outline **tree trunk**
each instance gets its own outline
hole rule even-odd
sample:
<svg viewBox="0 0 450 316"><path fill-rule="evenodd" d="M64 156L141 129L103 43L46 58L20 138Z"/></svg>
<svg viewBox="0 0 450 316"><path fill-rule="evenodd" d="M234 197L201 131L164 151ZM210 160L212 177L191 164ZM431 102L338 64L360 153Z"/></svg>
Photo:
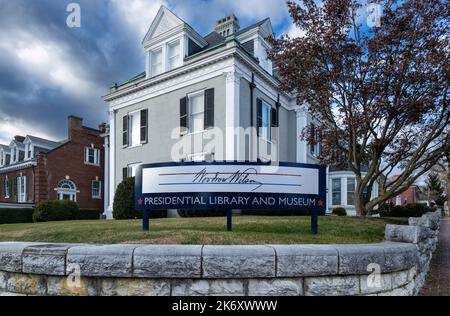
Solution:
<svg viewBox="0 0 450 316"><path fill-rule="evenodd" d="M365 208L365 204L364 191L359 188L359 186L358 184L356 190L355 195L355 207L357 216L366 216L367 212Z"/></svg>

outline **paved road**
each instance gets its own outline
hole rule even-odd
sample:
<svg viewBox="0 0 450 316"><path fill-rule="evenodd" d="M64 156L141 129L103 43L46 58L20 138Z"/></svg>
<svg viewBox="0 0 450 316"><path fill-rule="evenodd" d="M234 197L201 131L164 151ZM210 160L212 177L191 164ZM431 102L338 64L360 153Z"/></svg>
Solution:
<svg viewBox="0 0 450 316"><path fill-rule="evenodd" d="M431 263L431 270L427 278L426 283L421 293L421 296L450 296L450 218L447 217L442 220L438 246Z"/></svg>

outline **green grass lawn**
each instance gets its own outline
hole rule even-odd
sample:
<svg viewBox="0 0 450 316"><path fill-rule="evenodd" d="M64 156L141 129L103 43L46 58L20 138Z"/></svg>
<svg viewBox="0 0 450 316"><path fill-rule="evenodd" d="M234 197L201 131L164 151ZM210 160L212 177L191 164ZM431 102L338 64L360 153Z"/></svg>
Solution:
<svg viewBox="0 0 450 316"><path fill-rule="evenodd" d="M310 232L310 217L273 217L235 216L233 221L234 229L232 233L226 232L226 218L151 219L151 231L147 233L142 232L142 222L138 220L124 221L79 221L0 225L0 241L18 241L64 243L84 243L107 244L129 243L150 244L211 244L215 245L246 244L325 244L374 243L383 241L386 223L403 224L405 219L378 219L335 217L319 217L319 235L313 236Z"/></svg>

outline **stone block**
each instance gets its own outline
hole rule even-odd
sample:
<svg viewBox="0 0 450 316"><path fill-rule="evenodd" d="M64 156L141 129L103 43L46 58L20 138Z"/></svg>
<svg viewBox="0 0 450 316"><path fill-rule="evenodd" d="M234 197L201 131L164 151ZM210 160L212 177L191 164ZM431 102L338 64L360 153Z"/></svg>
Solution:
<svg viewBox="0 0 450 316"><path fill-rule="evenodd" d="M391 272L407 270L418 265L419 261L419 253L415 245L413 244L387 242L384 243L385 259L385 266L386 272Z"/></svg>
<svg viewBox="0 0 450 316"><path fill-rule="evenodd" d="M34 275L18 273L10 273L8 277L6 287L6 291L20 294L33 295L46 295L46 278L43 276Z"/></svg>
<svg viewBox="0 0 450 316"><path fill-rule="evenodd" d="M0 291L5 290L6 290L7 285L8 273L6 272L0 271Z"/></svg>
<svg viewBox="0 0 450 316"><path fill-rule="evenodd" d="M190 280L187 279L183 280L172 280L172 296L244 296L245 292L243 280Z"/></svg>
<svg viewBox="0 0 450 316"><path fill-rule="evenodd" d="M201 276L202 246L171 246L145 246L136 248L134 252L134 265L133 274L135 277L150 278L198 278Z"/></svg>
<svg viewBox="0 0 450 316"><path fill-rule="evenodd" d="M248 295L251 296L301 296L304 294L303 289L303 281L300 277L299 279L277 279L263 280L253 279L249 280L248 289Z"/></svg>
<svg viewBox="0 0 450 316"><path fill-rule="evenodd" d="M149 280L151 279L103 279L101 282L101 288L100 295L103 296L170 296L170 281L166 280L158 279Z"/></svg>
<svg viewBox="0 0 450 316"><path fill-rule="evenodd" d="M205 246L203 250L203 278L223 279L244 278L271 278L275 277L275 252L273 248L265 246Z"/></svg>
<svg viewBox="0 0 450 316"><path fill-rule="evenodd" d="M385 254L383 245L377 245L339 245L335 246L338 252L339 258L339 269L338 273L341 275L370 274L374 268L379 267L381 272L385 272Z"/></svg>
<svg viewBox="0 0 450 316"><path fill-rule="evenodd" d="M99 296L99 280L80 277L78 276L58 277L50 276L47 279L47 296L80 296L84 297L91 296Z"/></svg>
<svg viewBox="0 0 450 316"><path fill-rule="evenodd" d="M72 247L68 250L67 259L66 274L71 274L78 273L82 276L95 277L132 277L132 263L133 251L138 246L126 245L121 245L89 246L80 246Z"/></svg>
<svg viewBox="0 0 450 316"><path fill-rule="evenodd" d="M432 236L432 231L428 228L421 226L413 226L391 225L386 225L386 235L385 237L387 241L412 243L416 244Z"/></svg>
<svg viewBox="0 0 450 316"><path fill-rule="evenodd" d="M22 272L22 253L24 249L30 246L38 245L38 243L14 242L6 242L4 243L0 243L0 271L11 272Z"/></svg>
<svg viewBox="0 0 450 316"><path fill-rule="evenodd" d="M304 285L305 286L304 290L306 296L354 296L360 294L359 276L339 276L337 277L309 277L305 278Z"/></svg>
<svg viewBox="0 0 450 316"><path fill-rule="evenodd" d="M369 275L360 276L360 284L361 294L365 295L368 294L372 294L389 291L393 289L392 280L392 275L388 273L389 274L378 274L374 273Z"/></svg>
<svg viewBox="0 0 450 316"><path fill-rule="evenodd" d="M409 278L410 270L405 270L407 271L394 272L392 275L392 288L394 289L402 287L409 283Z"/></svg>
<svg viewBox="0 0 450 316"><path fill-rule="evenodd" d="M23 273L38 274L57 276L64 276L66 272L65 270L66 262L66 255L68 250L71 246L70 245L54 244L44 244L40 245L30 246L24 249L22 256L23 266Z"/></svg>
<svg viewBox="0 0 450 316"><path fill-rule="evenodd" d="M272 246L275 250L277 258L277 277L290 277L313 276L334 275L338 273L338 253L334 246L320 245L275 245Z"/></svg>

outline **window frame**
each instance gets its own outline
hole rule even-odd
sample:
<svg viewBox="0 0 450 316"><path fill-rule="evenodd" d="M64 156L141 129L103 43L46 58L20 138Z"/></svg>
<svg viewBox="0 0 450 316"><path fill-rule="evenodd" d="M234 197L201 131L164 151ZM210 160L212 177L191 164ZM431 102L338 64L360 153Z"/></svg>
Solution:
<svg viewBox="0 0 450 316"><path fill-rule="evenodd" d="M331 200L333 206L342 206L342 179L340 178L335 178L333 179L332 180L331 191L332 195ZM335 194L339 194L339 204L336 204L335 201ZM339 190L337 189L335 189L334 183L339 183Z"/></svg>
<svg viewBox="0 0 450 316"><path fill-rule="evenodd" d="M354 178L347 178L347 205L351 206L355 206L355 202L356 186L356 179ZM353 194L353 203L348 202L352 199L349 199L349 194ZM353 185L353 190L349 190L349 183L350 183L353 182L354 186Z"/></svg>
<svg viewBox="0 0 450 316"><path fill-rule="evenodd" d="M10 199L11 197L11 183L7 175L4 179L3 177L3 183L5 196L3 197L6 199Z"/></svg>
<svg viewBox="0 0 450 316"><path fill-rule="evenodd" d="M168 67L167 71L170 71L177 68L181 66L182 62L181 61L181 43L180 39L178 39L171 42L167 43L167 67ZM174 50L178 53L171 55L171 48L175 46L179 46L177 50ZM173 67L172 63L173 58L174 59L177 58L177 62Z"/></svg>
<svg viewBox="0 0 450 316"><path fill-rule="evenodd" d="M143 146L144 142L141 142L141 115L142 109L134 111L128 113L127 118L128 116L128 146L125 148L134 148ZM136 120L137 124L135 132L133 129L134 125L134 124L134 120ZM135 136L136 138L136 143L133 142L133 137ZM147 124L148 126L148 121Z"/></svg>
<svg viewBox="0 0 450 316"><path fill-rule="evenodd" d="M102 181L98 180L92 180L91 195L93 200L94 199L102 199ZM98 185L98 195L95 195L94 192L94 184L97 183Z"/></svg>
<svg viewBox="0 0 450 316"><path fill-rule="evenodd" d="M187 123L188 135L192 135L205 132L206 131L205 126L205 116L206 112L205 103L205 91L207 90L201 90L188 94L187 97ZM193 113L192 108L192 104L191 99L201 96L203 101L202 104L203 108L202 112ZM202 127L199 131L194 131L192 130L193 126L193 122L192 117L195 116L200 116L198 115L202 115Z"/></svg>
<svg viewBox="0 0 450 316"><path fill-rule="evenodd" d="M261 100L262 104L261 109L261 131L260 138L264 140L269 143L272 143L272 119L271 121L272 106L264 100ZM267 112L267 126L264 126L264 112ZM265 129L267 134L266 136L265 134Z"/></svg>
<svg viewBox="0 0 450 316"><path fill-rule="evenodd" d="M161 46L156 48L155 48L150 51L150 71L151 77L154 77L164 73L164 54L163 47ZM161 56L161 60L158 64L154 63L154 62L156 58L154 57L158 55L159 53ZM154 71L154 67L159 65L160 67L160 72L156 72Z"/></svg>
<svg viewBox="0 0 450 316"><path fill-rule="evenodd" d="M100 149L93 147L89 146L85 146L84 157L84 162L86 165L99 166L100 166ZM95 162L90 162L91 152L89 151L93 151L93 161Z"/></svg>

